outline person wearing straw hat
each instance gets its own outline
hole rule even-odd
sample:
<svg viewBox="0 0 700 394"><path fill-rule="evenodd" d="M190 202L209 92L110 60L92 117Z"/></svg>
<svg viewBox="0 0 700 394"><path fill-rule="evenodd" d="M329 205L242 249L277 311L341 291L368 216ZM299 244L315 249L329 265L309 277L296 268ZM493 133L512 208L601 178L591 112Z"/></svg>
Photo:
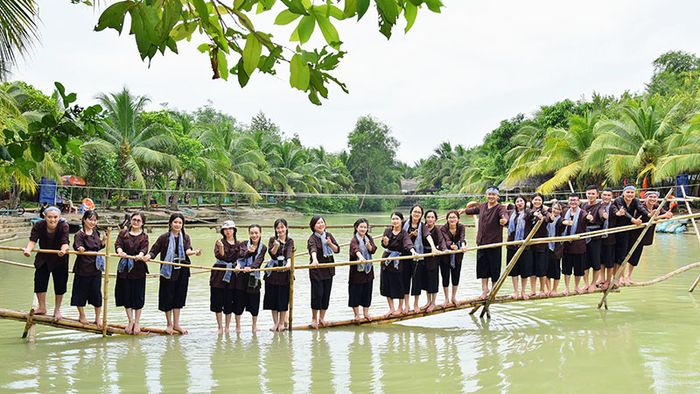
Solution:
<svg viewBox="0 0 700 394"><path fill-rule="evenodd" d="M79 321L83 324L88 324L84 309L88 302L95 307L95 318L94 322L100 329L102 325L101 317L102 303L102 295L101 286L102 274L105 268L105 256L77 255L73 268L74 276L71 299L71 305L77 307L79 314ZM84 212L82 219L82 227L75 235L73 245L74 250L81 252L97 252L105 247L105 239L97 229L98 214L94 211L89 209Z"/></svg>
<svg viewBox="0 0 700 394"><path fill-rule="evenodd" d="M632 185L624 186L622 194L615 199L614 203L617 210L616 217L616 227L621 227L633 224L638 225L642 223L644 218L649 218L650 214L646 208L636 196L636 187ZM633 236L632 231L626 231L624 232L616 233L616 248L615 252L616 260L616 272L620 267L636 240ZM620 284L625 285L625 276L620 277Z"/></svg>
<svg viewBox="0 0 700 394"><path fill-rule="evenodd" d="M290 271L276 271L274 272L267 272L265 276L265 292L263 302L263 309L272 311L273 325L269 331L284 331L286 328L290 297ZM290 267L292 258L294 251L294 240L288 236L288 226L287 221L283 218L278 218L274 223L275 235L269 239L268 245L268 249L271 259L267 266L274 267Z"/></svg>
<svg viewBox="0 0 700 394"><path fill-rule="evenodd" d="M624 276L624 283L629 284L635 283L631 279L634 268L639 264L642 253L644 247L652 245L654 240L655 230L656 225L651 225L639 244L632 254L629 260L629 266L628 271ZM643 206L651 213L654 209L658 208L658 204L659 192L655 190L650 190L646 192L646 199ZM670 209L668 211L661 206L657 219L668 219L674 216ZM641 234L641 230L639 229L632 232L631 239L636 239ZM642 219L644 223L650 221L650 216Z"/></svg>
<svg viewBox="0 0 700 394"><path fill-rule="evenodd" d="M119 233L115 242L115 250L120 259L117 270L117 276L115 288L115 301L117 307L124 307L128 322L125 333L137 335L140 333L140 323L141 313L145 303L145 297L146 277L149 272L144 256L148 253L149 239L143 227L147 221L144 213L134 212L128 218L126 227ZM132 258L126 256L134 256Z"/></svg>
<svg viewBox="0 0 700 394"><path fill-rule="evenodd" d="M490 186L485 192L487 201L480 204L474 201L468 203L463 212L468 215L479 215L478 226L476 241L477 245L485 245L503 242L503 227L508 224L508 210L498 202L499 194L499 189L494 186ZM482 293L479 298L484 300L488 297L489 289L488 280L491 279L492 284L495 284L500 276L502 260L502 247L499 247L477 250L476 277L482 281Z"/></svg>
<svg viewBox="0 0 700 394"><path fill-rule="evenodd" d="M219 335L223 334L224 330L224 323L222 318L225 314L225 332L229 333L231 319L234 306L234 292L233 271L212 270L210 273L210 311L215 313L216 317ZM222 223L220 230L222 238L216 241L214 248L214 252L215 260L214 267L233 269L236 262L241 255L241 247L236 238L237 228L233 220L227 220Z"/></svg>
<svg viewBox="0 0 700 394"><path fill-rule="evenodd" d="M158 309L165 313L167 325L166 332L171 335L176 331L183 335L189 332L180 325L181 309L185 306L187 296L190 273L189 267L176 266L167 264L161 264L160 275ZM180 213L172 213L169 219L169 231L158 237L145 257L146 260L155 259L159 254L163 262L177 263L186 265L190 264L189 255L201 255L201 250L192 248L189 235L185 233L185 217Z"/></svg>
<svg viewBox="0 0 700 394"><path fill-rule="evenodd" d="M39 305L34 314L43 315L47 313L46 300L49 278L53 278L55 301L53 317L59 321L62 317L60 309L63 297L67 290L68 272L68 257L67 253L70 247L69 240L69 229L68 224L61 216L61 212L56 206L50 206L44 211L45 219L36 222L32 227L28 242L23 251L24 256L29 257L38 242L40 249L58 250L58 254L48 253L36 253L34 264L35 268L34 283L34 290Z"/></svg>

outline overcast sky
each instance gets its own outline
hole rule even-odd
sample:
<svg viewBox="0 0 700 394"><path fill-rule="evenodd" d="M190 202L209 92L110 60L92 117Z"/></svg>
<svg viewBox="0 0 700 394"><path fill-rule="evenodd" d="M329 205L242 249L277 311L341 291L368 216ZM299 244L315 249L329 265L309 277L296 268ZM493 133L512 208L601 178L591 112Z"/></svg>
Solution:
<svg viewBox="0 0 700 394"><path fill-rule="evenodd" d="M152 109L159 109L162 102L177 109L191 111L211 101L214 107L246 123L259 111L265 112L288 136L297 133L305 145L322 146L333 152L345 148L348 135L359 116L370 114L387 124L401 144L396 157L409 164L428 156L441 141L471 146L480 144L484 136L503 120L519 113L531 114L540 106L568 98L590 97L593 92L618 95L626 90L641 91L652 73L651 61L665 51L678 49L700 54L700 38L697 18L700 12L699 1L536 1L445 0L442 15L422 10L411 32L403 35L403 19L389 42L377 31L375 14L370 11L360 23L345 20L337 25L348 53L336 75L348 84L350 95L331 87L330 100L318 107L310 103L302 92L289 88L288 75L282 70L276 78L255 74L247 87L241 90L236 81L211 80L209 60L195 49L201 41L180 45L180 55L157 56L150 67L139 58L133 38L125 33L120 37L113 31L93 32L99 13L90 7L70 4L70 0L40 0L41 40L30 57L15 70L14 76L50 93L54 81L60 81L71 91L77 92L80 102L92 101L98 93L116 91L125 85L135 94L150 96ZM292 25L274 29L279 40L285 40L293 29ZM263 21L258 21L259 28L270 30Z"/></svg>

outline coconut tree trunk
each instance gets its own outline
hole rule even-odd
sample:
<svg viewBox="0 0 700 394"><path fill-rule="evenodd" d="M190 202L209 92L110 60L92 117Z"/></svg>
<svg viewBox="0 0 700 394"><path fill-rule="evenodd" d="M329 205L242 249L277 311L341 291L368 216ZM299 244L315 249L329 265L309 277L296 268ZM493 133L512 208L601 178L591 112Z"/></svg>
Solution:
<svg viewBox="0 0 700 394"><path fill-rule="evenodd" d="M182 181L182 175L178 175L177 179L176 180L175 191L172 197L172 200L170 204L170 208L173 210L177 210L178 208L177 202L179 197L179 189L181 185Z"/></svg>

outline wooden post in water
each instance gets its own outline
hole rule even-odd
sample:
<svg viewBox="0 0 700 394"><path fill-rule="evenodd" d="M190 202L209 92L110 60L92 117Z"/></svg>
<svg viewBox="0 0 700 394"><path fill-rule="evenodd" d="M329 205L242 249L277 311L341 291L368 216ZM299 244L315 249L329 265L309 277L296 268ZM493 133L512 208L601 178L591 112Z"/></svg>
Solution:
<svg viewBox="0 0 700 394"><path fill-rule="evenodd" d="M104 269L103 290L103 319L102 336L105 337L107 336L107 327L108 305L108 295L109 291L108 287L109 283L110 254L110 246L111 228L107 227L106 233L105 252L105 265Z"/></svg>
<svg viewBox="0 0 700 394"><path fill-rule="evenodd" d="M289 273L290 277L289 299L288 318L288 327L289 331L292 331L293 315L294 291L295 271L295 250L292 250L290 269Z"/></svg>
<svg viewBox="0 0 700 394"><path fill-rule="evenodd" d="M483 309L480 316L481 318L486 314L487 318L490 318L489 306L495 299L498 292L504 283L508 275L512 270L527 246L528 246L530 242L543 223L544 219L537 222L518 249L515 255L513 256L498 280L494 285L487 299L483 305ZM475 313L482 305L480 304L473 308L470 314Z"/></svg>
<svg viewBox="0 0 700 394"><path fill-rule="evenodd" d="M681 189L688 213L692 215L692 210L689 202L687 196L684 185L680 185ZM700 243L700 232L694 218L691 218L691 222L693 226L696 236ZM689 289L688 291L692 293L697 286L700 281L700 276L699 274Z"/></svg>
<svg viewBox="0 0 700 394"><path fill-rule="evenodd" d="M615 274L609 286L604 290L603 295L597 307L599 309L604 305L606 310L608 309L607 302L607 297L609 293L614 286L613 285L618 282L624 271L628 262L635 250L641 242L644 236L651 226L658 215L662 206L667 202L673 191L672 187L665 196L657 208L653 212L649 220L642 229L640 234L633 245L630 249L617 272Z"/></svg>

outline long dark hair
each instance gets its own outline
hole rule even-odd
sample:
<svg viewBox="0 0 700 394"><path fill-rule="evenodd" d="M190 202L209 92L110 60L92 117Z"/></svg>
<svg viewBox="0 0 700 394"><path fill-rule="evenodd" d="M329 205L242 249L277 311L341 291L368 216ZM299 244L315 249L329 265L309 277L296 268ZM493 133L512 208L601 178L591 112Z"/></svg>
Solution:
<svg viewBox="0 0 700 394"><path fill-rule="evenodd" d="M370 226L368 220L365 218L360 218L355 221L353 226L354 228L353 236L357 234L357 227L362 223L368 224L367 225L367 230L366 234L369 234L370 230Z"/></svg>
<svg viewBox="0 0 700 394"><path fill-rule="evenodd" d="M274 230L274 235L275 239L278 239L277 231L276 230L279 224L283 224L285 227L285 239L289 239L288 230L289 230L287 221L283 218L280 218L276 219L273 226Z"/></svg>
<svg viewBox="0 0 700 394"><path fill-rule="evenodd" d="M256 228L259 230L260 234L260 236L258 242L260 245L262 242L262 227L258 224L252 224L248 226L249 238L250 240L250 230L254 228Z"/></svg>
<svg viewBox="0 0 700 394"><path fill-rule="evenodd" d="M423 216L424 212L424 210L422 206L418 204L415 204L410 208L408 218L409 223L409 227L413 224L412 221L412 213L415 208L419 208L421 211L421 217ZM419 222L418 224L420 224L420 219Z"/></svg>
<svg viewBox="0 0 700 394"><path fill-rule="evenodd" d="M528 200L527 199L524 195L518 194L520 195L515 196L513 200L514 209L517 213L518 209L516 203L518 199L522 199L524 202L525 203L523 209L524 211L527 207Z"/></svg>
<svg viewBox="0 0 700 394"><path fill-rule="evenodd" d="M544 196L540 193L538 192L534 194L531 199L531 203L533 202L536 197L540 197L541 201L542 199L542 204L540 208L541 209L543 209L544 205L544 200L545 202ZM534 207L534 202L532 205L533 209Z"/></svg>
<svg viewBox="0 0 700 394"><path fill-rule="evenodd" d="M312 232L312 233L315 232L315 226L319 220L323 219L325 224L325 219L320 215L314 215L310 221L309 225Z"/></svg>
<svg viewBox="0 0 700 394"><path fill-rule="evenodd" d="M182 220L182 227L180 231L183 235L183 237L186 233L185 232L185 218L183 214L178 212L171 214L168 221L168 226L170 233L172 230L172 224L174 220L178 218Z"/></svg>
<svg viewBox="0 0 700 394"><path fill-rule="evenodd" d="M99 220L99 216L95 210L91 210L89 209L84 212L84 213L81 219L81 221L83 232L85 228L85 221L89 219L94 216L96 220ZM99 238L99 232L96 226L94 230L98 238Z"/></svg>
<svg viewBox="0 0 700 394"><path fill-rule="evenodd" d="M236 238L237 232L237 228L235 227L233 227L228 229L234 230L233 231L233 236L234 242L237 242L237 236ZM221 229L220 232L224 241L226 240L226 236L224 234L224 230L227 230L225 229Z"/></svg>
<svg viewBox="0 0 700 394"><path fill-rule="evenodd" d="M429 209L425 212L424 217L425 218L427 218L427 216L429 213L433 213L435 217L436 221L438 217L438 216L436 211L432 209Z"/></svg>

